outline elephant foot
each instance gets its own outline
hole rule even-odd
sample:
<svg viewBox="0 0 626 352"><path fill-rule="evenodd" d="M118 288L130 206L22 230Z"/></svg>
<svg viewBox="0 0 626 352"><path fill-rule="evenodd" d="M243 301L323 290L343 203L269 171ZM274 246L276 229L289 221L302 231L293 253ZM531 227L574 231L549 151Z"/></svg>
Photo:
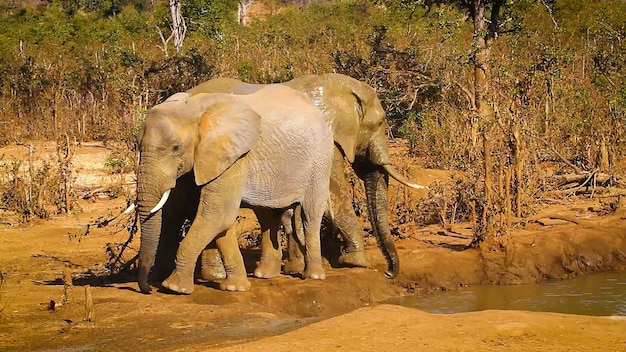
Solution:
<svg viewBox="0 0 626 352"><path fill-rule="evenodd" d="M337 261L343 266L350 267L362 267L366 268L369 267L369 259L363 250L351 252L341 254Z"/></svg>
<svg viewBox="0 0 626 352"><path fill-rule="evenodd" d="M298 261L298 259L291 259L287 261L283 267L283 272L286 274L299 274L303 272L305 267L304 261L300 257Z"/></svg>
<svg viewBox="0 0 626 352"><path fill-rule="evenodd" d="M244 276L245 277L229 277L224 280L220 283L220 289L224 291L237 291L241 292L250 290L251 285L248 279Z"/></svg>
<svg viewBox="0 0 626 352"><path fill-rule="evenodd" d="M258 278L268 279L276 277L280 275L281 266L281 262L278 260L264 260L266 261L261 260L258 264L254 272L254 276Z"/></svg>
<svg viewBox="0 0 626 352"><path fill-rule="evenodd" d="M209 281L222 280L227 277L223 262L220 254L218 250L214 249L205 249L201 255L200 278Z"/></svg>
<svg viewBox="0 0 626 352"><path fill-rule="evenodd" d="M175 271L164 281L163 280L162 286L174 292L181 294L190 294L194 291L193 275L181 275L179 272Z"/></svg>
<svg viewBox="0 0 626 352"><path fill-rule="evenodd" d="M325 272L321 265L310 265L304 270L303 274L303 278L306 279L311 279L324 280L326 277Z"/></svg>
<svg viewBox="0 0 626 352"><path fill-rule="evenodd" d="M222 265L202 265L200 272L200 277L204 280L210 281L221 280L226 278L226 271Z"/></svg>

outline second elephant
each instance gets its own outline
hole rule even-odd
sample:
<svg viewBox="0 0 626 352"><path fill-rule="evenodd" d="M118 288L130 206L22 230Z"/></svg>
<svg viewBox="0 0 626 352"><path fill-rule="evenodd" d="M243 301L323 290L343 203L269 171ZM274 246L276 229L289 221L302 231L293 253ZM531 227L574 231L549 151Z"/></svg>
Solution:
<svg viewBox="0 0 626 352"><path fill-rule="evenodd" d="M392 239L387 211L387 193L389 175L404 185L416 188L424 188L409 182L399 175L392 166L386 139L386 122L385 113L375 92L370 86L351 77L339 74L325 74L299 77L281 84L305 93L322 112L326 121L330 124L335 145L330 185L335 224L346 244L338 261L347 266L368 266L369 262L364 250L363 233L354 210L350 193L351 187L344 174L344 158L348 160L359 178L364 181L366 193L368 210L373 232L378 240L388 264L386 275L391 278L396 276L399 270L399 259ZM236 94L249 94L260 89L265 85L250 84L229 78L217 78L203 83L189 90L190 95L209 92L218 92Z"/></svg>

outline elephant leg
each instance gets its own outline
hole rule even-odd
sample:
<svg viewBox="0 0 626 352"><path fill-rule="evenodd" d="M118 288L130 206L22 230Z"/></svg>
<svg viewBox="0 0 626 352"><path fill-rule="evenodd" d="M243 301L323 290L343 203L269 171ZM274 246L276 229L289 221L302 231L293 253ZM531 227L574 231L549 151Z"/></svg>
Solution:
<svg viewBox="0 0 626 352"><path fill-rule="evenodd" d="M254 277L268 279L280 275L282 255L282 250L278 236L278 231L280 224L280 217L276 215L274 210L261 208L256 208L255 213L261 227L261 257L254 272Z"/></svg>
<svg viewBox="0 0 626 352"><path fill-rule="evenodd" d="M219 250L215 248L216 244L215 243L211 243L203 250L200 259L200 271L199 275L203 280L212 281L225 279L227 274L226 275L225 264Z"/></svg>
<svg viewBox="0 0 626 352"><path fill-rule="evenodd" d="M369 267L369 260L364 251L364 245L363 232L358 223L358 218L354 210L352 203L352 196L349 191L351 187L345 176L344 169L344 160L342 154L336 147L333 156L333 162L331 170L330 184L331 200L337 229L345 242L345 246L342 251L342 253L338 259L339 263L345 266Z"/></svg>
<svg viewBox="0 0 626 352"><path fill-rule="evenodd" d="M243 184L239 179L238 170L234 169L224 173L217 179L202 188L198 210L194 220L187 234L180 244L176 256L176 267L174 271L162 284L165 288L178 293L189 294L194 290L193 274L199 255L214 238L224 236L226 231L235 223L243 190ZM229 242L223 240L223 244ZM226 253L231 255L232 251Z"/></svg>
<svg viewBox="0 0 626 352"><path fill-rule="evenodd" d="M305 266L303 250L304 243L301 241L304 237L302 221L302 217L301 206L298 204L292 213L290 219L282 219L285 230L285 233L287 237L288 255L288 259L283 268L284 273L289 274L299 274L303 272ZM288 226L286 226L285 222L289 222Z"/></svg>
<svg viewBox="0 0 626 352"><path fill-rule="evenodd" d="M172 291L183 294L189 294L193 292L194 288L194 274L195 264L201 252L206 246L216 235L220 233L219 229L215 229L208 225L205 220L196 218L187 235L181 242L178 249L176 257L176 268L165 281L162 282L162 286ZM201 240L204 238L208 239L205 241ZM206 232L210 235L205 236Z"/></svg>
<svg viewBox="0 0 626 352"><path fill-rule="evenodd" d="M323 280L326 276L322 264L320 234L322 217L324 212L324 206L319 206L303 204L302 208L303 222L304 227L305 249L304 254L305 266L303 274L303 279L318 279Z"/></svg>
<svg viewBox="0 0 626 352"><path fill-rule="evenodd" d="M193 177L193 173L187 173L179 178L176 183L176 187L172 190L168 200L162 209L162 219L160 240L157 250L154 266L152 270L155 279L161 282L171 274L175 267L175 260L177 249L182 238L181 231L187 220L192 222L197 211L200 194L200 189L195 183Z"/></svg>
<svg viewBox="0 0 626 352"><path fill-rule="evenodd" d="M247 277L245 265L237 240L236 228L235 224L226 231L225 235L220 236L216 239L216 243L223 260L226 277L220 284L220 289L227 291L245 291L249 290L251 285Z"/></svg>

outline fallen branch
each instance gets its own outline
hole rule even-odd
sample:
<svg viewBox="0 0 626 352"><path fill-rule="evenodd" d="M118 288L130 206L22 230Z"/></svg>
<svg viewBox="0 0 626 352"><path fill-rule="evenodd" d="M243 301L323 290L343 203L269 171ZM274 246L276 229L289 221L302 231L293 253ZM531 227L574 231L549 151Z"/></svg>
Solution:
<svg viewBox="0 0 626 352"><path fill-rule="evenodd" d="M544 213L526 218L516 218L514 222L537 222L541 223L541 219L549 219L562 220L576 224L586 228L591 228L614 227L619 222L626 221L626 197L620 197L615 210L612 214L597 220L589 220L583 219L578 216L554 213Z"/></svg>
<svg viewBox="0 0 626 352"><path fill-rule="evenodd" d="M558 190L550 192L551 194L558 195L584 194L596 194L603 198L612 197L622 196L626 196L626 189L611 187L574 187L569 189Z"/></svg>
<svg viewBox="0 0 626 352"><path fill-rule="evenodd" d="M114 229L110 234L115 234L124 231L128 231L129 236L125 242L121 243L106 243L105 250L109 257L109 259L105 266L105 269L101 270L98 274L107 275L116 275L128 270L137 261L138 255L133 256L129 261L124 260L124 252L129 248L134 249L129 245L133 240L134 236L138 231L138 213L132 203L127 209L112 217L106 218L100 218L93 222L85 225L82 232L74 236L80 237L89 235L91 227L101 228L113 225Z"/></svg>
<svg viewBox="0 0 626 352"><path fill-rule="evenodd" d="M595 185L603 185L607 186L613 184L621 186L626 186L620 177L611 174L601 173L596 170L593 171L575 174L565 174L556 176L559 187L564 187L569 184L573 184L584 185L589 184L592 180Z"/></svg>
<svg viewBox="0 0 626 352"><path fill-rule="evenodd" d="M562 220L570 222L581 226L586 228L590 228L595 226L594 221L584 220L578 217L563 214L549 213L545 213L534 216L524 219L527 221L539 222L542 219L551 219Z"/></svg>

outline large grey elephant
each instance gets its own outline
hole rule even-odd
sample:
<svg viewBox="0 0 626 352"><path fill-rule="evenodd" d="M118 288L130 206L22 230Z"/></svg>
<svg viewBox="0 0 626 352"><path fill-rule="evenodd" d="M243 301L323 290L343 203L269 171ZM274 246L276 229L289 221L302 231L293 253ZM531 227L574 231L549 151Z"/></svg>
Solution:
<svg viewBox="0 0 626 352"><path fill-rule="evenodd" d="M299 77L281 84L305 93L322 112L326 121L330 124L335 145L330 185L335 225L345 242L345 246L338 262L342 265L368 267L369 262L364 250L364 234L358 223L350 194L350 186L344 174L344 158L350 162L358 177L364 181L367 200L367 206L373 230L388 264L386 275L391 278L396 276L399 270L399 259L391 235L387 209L387 193L389 176L403 184L415 188L423 188L404 179L392 166L386 139L386 125L385 113L375 92L370 86L351 77L339 74L325 74ZM210 92L218 92L236 94L249 94L261 89L264 85L251 84L228 78L218 78L207 81L187 91L191 95ZM270 248L269 244L262 244L263 252L260 264L270 268L263 258L269 258L274 262L281 253L279 248L268 254L265 248ZM284 271L298 271L299 263L290 259ZM208 278L219 277L219 273L205 268L203 276ZM254 274L259 277L271 277L276 275L276 268L270 273ZM269 241L265 235L261 241ZM211 258L211 254L202 257ZM206 259L213 263L217 261Z"/></svg>
<svg viewBox="0 0 626 352"><path fill-rule="evenodd" d="M215 93L188 94L178 93L151 109L138 136L140 155L138 174L138 208L141 225L141 241L139 257L139 284L141 292L149 293L148 275L153 265L162 230L162 209L167 203L170 193L181 183L193 181L199 192L196 215L186 235L178 247L173 271L161 285L175 292L189 294L194 290L193 274L196 262L201 252L214 238L226 264L226 279L220 284L223 290L247 290L250 286L234 232L234 223L241 203L253 208L263 228L278 228L280 223L298 204L301 209L304 231L305 266L304 278L321 279L325 277L321 259L320 240L320 225L329 197L329 180L333 149L333 141L330 129L318 108L302 93L281 85L269 85L252 94L239 96Z"/></svg>

